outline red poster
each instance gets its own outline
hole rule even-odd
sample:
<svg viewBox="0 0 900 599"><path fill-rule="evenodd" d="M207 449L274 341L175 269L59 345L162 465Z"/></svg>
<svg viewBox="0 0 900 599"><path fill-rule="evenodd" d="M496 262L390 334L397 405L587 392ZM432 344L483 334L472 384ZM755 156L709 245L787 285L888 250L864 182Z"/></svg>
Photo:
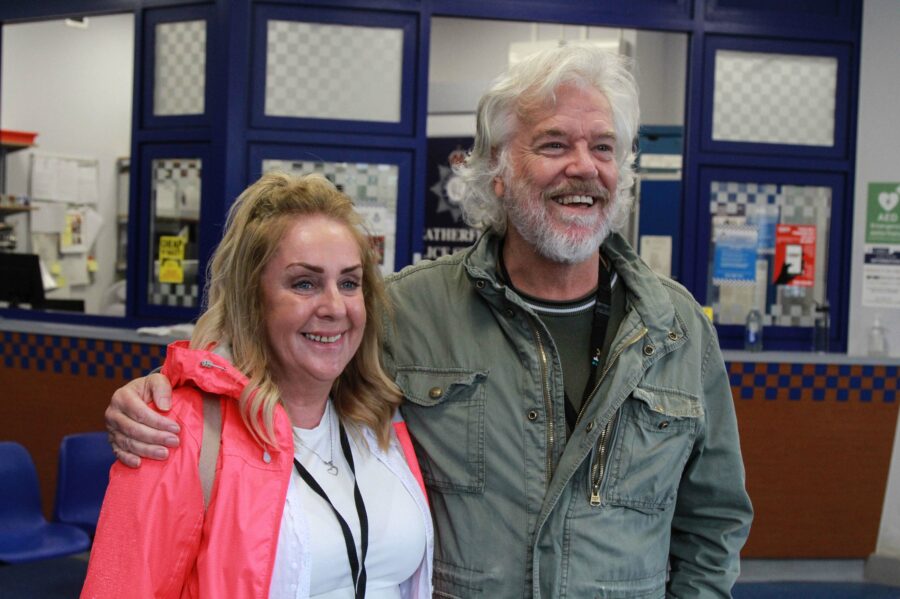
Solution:
<svg viewBox="0 0 900 599"><path fill-rule="evenodd" d="M786 285L806 287L813 287L815 277L816 229L815 225L794 225L778 224L776 228L775 251L775 259L773 273L773 283L777 285Z"/></svg>

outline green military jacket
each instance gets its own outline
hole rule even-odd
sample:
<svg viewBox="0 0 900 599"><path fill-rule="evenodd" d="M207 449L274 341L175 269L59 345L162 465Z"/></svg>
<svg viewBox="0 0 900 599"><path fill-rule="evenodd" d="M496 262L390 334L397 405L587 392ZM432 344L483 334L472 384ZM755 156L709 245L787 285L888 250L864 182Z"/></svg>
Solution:
<svg viewBox="0 0 900 599"><path fill-rule="evenodd" d="M385 332L385 363L407 398L402 410L416 445L436 525L434 577L435 597L481 597L588 598L727 597L739 570L739 551L747 537L752 513L747 493L729 382L713 327L684 287L654 274L617 234L603 245L626 288L626 311L593 392L584 405L572 435L566 443L562 370L555 345L538 317L497 277L497 259L502 240L489 232L467 251L410 267L387 280L395 313Z"/></svg>

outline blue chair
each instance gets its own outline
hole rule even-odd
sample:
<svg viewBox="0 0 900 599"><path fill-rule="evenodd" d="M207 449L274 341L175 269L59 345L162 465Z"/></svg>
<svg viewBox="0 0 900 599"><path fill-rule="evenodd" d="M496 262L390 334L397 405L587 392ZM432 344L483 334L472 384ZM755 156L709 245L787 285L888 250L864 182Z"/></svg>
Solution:
<svg viewBox="0 0 900 599"><path fill-rule="evenodd" d="M109 480L109 472L115 458L106 433L98 432L70 434L62 439L59 452L57 486L53 521L79 526L93 537L104 496Z"/></svg>
<svg viewBox="0 0 900 599"><path fill-rule="evenodd" d="M87 533L74 526L57 523L48 523L42 513L39 487L35 466L27 450L20 444L13 442L0 442L0 562L22 563L83 552L89 548L91 540Z"/></svg>

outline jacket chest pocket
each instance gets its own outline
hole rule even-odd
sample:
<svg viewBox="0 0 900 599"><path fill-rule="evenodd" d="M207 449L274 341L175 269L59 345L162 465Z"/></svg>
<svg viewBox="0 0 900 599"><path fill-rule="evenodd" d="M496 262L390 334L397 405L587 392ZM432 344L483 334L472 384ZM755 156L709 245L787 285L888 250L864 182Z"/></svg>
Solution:
<svg viewBox="0 0 900 599"><path fill-rule="evenodd" d="M610 457L610 476L607 498L609 503L645 511L655 511L668 508L674 503L682 471L691 451L703 413L702 404L697 397L677 390L646 386L635 389L631 397L622 405L614 452Z"/></svg>
<svg viewBox="0 0 900 599"><path fill-rule="evenodd" d="M396 381L407 400L402 409L405 420L420 450L419 457L424 480L431 489L447 493L482 493L484 488L484 383L487 373L461 369L439 369L423 367L399 367L396 374Z"/></svg>

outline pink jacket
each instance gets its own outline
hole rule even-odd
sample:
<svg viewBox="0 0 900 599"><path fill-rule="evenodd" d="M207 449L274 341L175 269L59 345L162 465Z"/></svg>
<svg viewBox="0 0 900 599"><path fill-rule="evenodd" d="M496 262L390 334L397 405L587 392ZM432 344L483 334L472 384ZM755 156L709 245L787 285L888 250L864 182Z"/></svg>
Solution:
<svg viewBox="0 0 900 599"><path fill-rule="evenodd" d="M117 463L111 468L110 481L100 515L82 598L150 597L183 598L191 597L267 598L288 485L293 467L293 445L291 423L280 405L274 418L279 450L264 451L251 437L241 418L236 400L249 381L226 360L210 352L190 350L186 341L170 344L163 372L173 384L173 406L168 415L178 422L182 431L180 447L171 450L167 461L143 460L141 469L132 469ZM220 396L222 403L222 437L214 484L205 517L198 465L202 433L202 396L198 388ZM424 486L404 422L393 423L402 453L423 494ZM432 538L428 540L429 553L413 580L414 595L426 596L430 586Z"/></svg>

